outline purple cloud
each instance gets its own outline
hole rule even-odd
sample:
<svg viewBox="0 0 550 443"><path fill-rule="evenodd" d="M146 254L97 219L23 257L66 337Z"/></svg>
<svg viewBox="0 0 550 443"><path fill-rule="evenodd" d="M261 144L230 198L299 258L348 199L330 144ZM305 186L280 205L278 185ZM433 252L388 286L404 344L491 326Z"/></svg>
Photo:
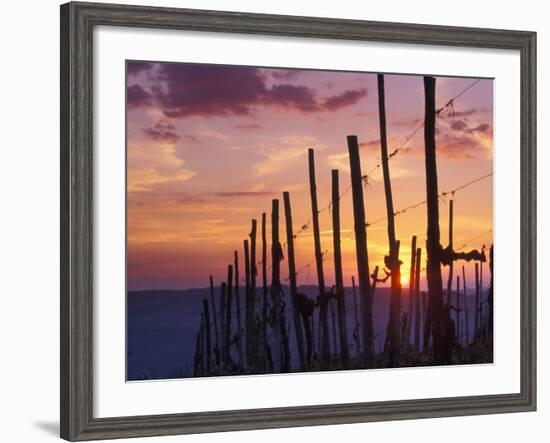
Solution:
<svg viewBox="0 0 550 443"><path fill-rule="evenodd" d="M483 124L479 124L476 126L467 130L468 133L477 133L475 132L482 133L486 133L492 130L492 126L486 123L481 123Z"/></svg>
<svg viewBox="0 0 550 443"><path fill-rule="evenodd" d="M479 111L475 108L471 108L463 111L453 111L452 114L453 117L468 117L478 113Z"/></svg>
<svg viewBox="0 0 550 443"><path fill-rule="evenodd" d="M140 73L151 69L152 68L152 64L151 63L143 62L137 62L131 61L127 63L127 71L128 75L136 75Z"/></svg>
<svg viewBox="0 0 550 443"><path fill-rule="evenodd" d="M181 137L175 132L175 128L172 124L160 122L158 122L152 127L143 129L143 133L148 137L155 141L175 144Z"/></svg>
<svg viewBox="0 0 550 443"><path fill-rule="evenodd" d="M295 70L279 69L272 69L274 70L270 70L270 73L273 78L279 80L283 80L287 81L295 79L301 72L301 71L294 69Z"/></svg>
<svg viewBox="0 0 550 443"><path fill-rule="evenodd" d="M152 104L152 98L151 94L144 90L141 86L136 84L137 85L132 85L127 88L127 105L129 109L133 109L141 106L148 105Z"/></svg>
<svg viewBox="0 0 550 443"><path fill-rule="evenodd" d="M297 86L286 84L278 84L280 85L275 85L264 95L262 100L264 104L269 104L281 106L281 107L294 108L304 112L310 112L319 110L319 108L313 90L304 86Z"/></svg>
<svg viewBox="0 0 550 443"><path fill-rule="evenodd" d="M466 122L462 120L455 120L450 124L451 129L461 131L465 130L467 127L468 126Z"/></svg>
<svg viewBox="0 0 550 443"><path fill-rule="evenodd" d="M468 160L477 158L487 150L484 140L491 135L487 135L491 128L489 124L481 124L473 128L464 130L463 132L442 131L436 138L438 153L447 158ZM475 134L476 133L481 134L481 137Z"/></svg>
<svg viewBox="0 0 550 443"><path fill-rule="evenodd" d="M437 138L437 152L447 158L456 159L471 159L475 158L475 152L481 149L479 141L469 136L463 135L457 135L446 133Z"/></svg>
<svg viewBox="0 0 550 443"><path fill-rule="evenodd" d="M258 102L258 98L266 91L263 78L259 70L252 68L239 68L223 66L164 64L162 68L162 75L166 85L166 92L157 91L157 98L166 116L175 118L196 115L213 115L246 114L250 113L250 106Z"/></svg>
<svg viewBox="0 0 550 443"><path fill-rule="evenodd" d="M367 89L358 89L356 90L347 90L341 94L329 97L324 100L324 107L329 110L334 111L338 110L345 107L352 105L356 103L363 98L367 96Z"/></svg>
<svg viewBox="0 0 550 443"><path fill-rule="evenodd" d="M345 91L341 94L319 100L314 89L305 86L282 83L270 86L266 84L267 76L260 68L189 64L162 64L157 78L162 84L150 85L151 94L137 84L127 88L130 96L129 107L136 107L156 103L167 118L180 118L197 115L219 116L234 115L249 115L255 106L272 106L307 113L328 110L333 111L353 104L366 95L366 90L362 89ZM136 66L131 69L140 72L147 68L143 66ZM293 76L285 72L281 77L289 78Z"/></svg>
<svg viewBox="0 0 550 443"><path fill-rule="evenodd" d="M440 114L441 117L447 119L462 118L467 120L467 118L477 114L486 113L490 111L485 108L469 108L461 111L454 110L450 111Z"/></svg>

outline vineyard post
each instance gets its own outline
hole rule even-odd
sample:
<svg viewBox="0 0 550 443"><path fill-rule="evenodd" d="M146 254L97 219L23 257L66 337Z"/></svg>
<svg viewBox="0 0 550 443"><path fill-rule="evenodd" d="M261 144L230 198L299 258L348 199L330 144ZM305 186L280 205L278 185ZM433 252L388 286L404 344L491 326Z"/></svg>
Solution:
<svg viewBox="0 0 550 443"><path fill-rule="evenodd" d="M289 193L285 191L283 194L284 202L287 240L287 257L289 272L289 277L291 304L294 328L299 358L300 370L307 370L307 365L305 356L303 331L299 311L298 312L297 299L298 295L296 273L294 246L294 236L293 231L291 206Z"/></svg>
<svg viewBox="0 0 550 443"><path fill-rule="evenodd" d="M318 337L318 334L316 334L316 331L318 331L318 326L315 321L315 317L312 313L311 318L311 326L312 336L311 341L312 355L316 355L318 348L318 343L316 343L316 337Z"/></svg>
<svg viewBox="0 0 550 443"><path fill-rule="evenodd" d="M475 308L474 335L474 339L478 338L480 323L480 296L479 291L480 293L479 276L479 264L477 261L475 264Z"/></svg>
<svg viewBox="0 0 550 443"><path fill-rule="evenodd" d="M359 358L361 354L361 338L359 318L357 299L355 280L355 276L351 276L352 286L352 291L354 306L354 317L355 323L354 334L353 334L356 345L356 356Z"/></svg>
<svg viewBox="0 0 550 443"><path fill-rule="evenodd" d="M421 248L417 248L415 256L415 260L414 287L415 309L415 335L414 340L415 348L417 352L420 350L420 340L421 318L420 286L421 264L421 257L422 253Z"/></svg>
<svg viewBox="0 0 550 443"><path fill-rule="evenodd" d="M371 294L371 306L374 306L374 299L378 280L379 266L375 266L374 270L371 276L372 277Z"/></svg>
<svg viewBox="0 0 550 443"><path fill-rule="evenodd" d="M235 283L234 282L235 290L236 310L236 314L237 326L238 332L237 337L239 361L242 368L245 369L246 365L244 355L242 335L243 330L242 326L241 311L240 295L239 288L239 272L238 257L238 253L235 249L234 254L234 261Z"/></svg>
<svg viewBox="0 0 550 443"><path fill-rule="evenodd" d="M226 304L226 314L225 329L226 327L225 336L225 342L224 347L226 354L225 361L227 366L231 360L230 353L231 349L232 311L232 296L233 274L233 267L230 263L227 268L227 281Z"/></svg>
<svg viewBox="0 0 550 443"><path fill-rule="evenodd" d="M202 356L201 352L202 340L203 317L201 313L201 319L198 330L196 336L195 344L194 363L194 377L198 377L198 376L202 375L201 370Z"/></svg>
<svg viewBox="0 0 550 443"><path fill-rule="evenodd" d="M448 247L450 251L453 251L453 213L454 201L451 199L449 202L449 233L448 231L449 239L449 243ZM449 267L447 285L447 303L450 307L451 303L451 299L453 278L453 274L454 260L450 260Z"/></svg>
<svg viewBox="0 0 550 443"><path fill-rule="evenodd" d="M252 345L254 352L254 366L256 370L260 366L259 356L259 342L258 329L256 319L256 278L257 274L256 251L257 219L251 219L251 231L249 235L250 239L250 259L249 263L250 269L250 311L252 331Z"/></svg>
<svg viewBox="0 0 550 443"><path fill-rule="evenodd" d="M335 356L339 355L338 354L338 350L337 330L336 323L336 313L334 307L334 303L332 299L329 299L328 304L328 305L330 312L331 319L332 335L332 351Z"/></svg>
<svg viewBox="0 0 550 443"><path fill-rule="evenodd" d="M220 291L220 321L221 329L220 333L221 355L221 365L222 369L225 369L228 362L226 358L227 356L226 343L226 310L227 312L226 303L226 296L227 286L225 282L222 281Z"/></svg>
<svg viewBox="0 0 550 443"><path fill-rule="evenodd" d="M245 276L245 312L246 344L246 351L245 355L247 367L250 369L255 370L254 352L253 345L254 338L253 317L251 310L250 272L250 251L248 238L243 241Z"/></svg>
<svg viewBox="0 0 550 443"><path fill-rule="evenodd" d="M204 312L201 312L201 371L202 375L208 375L207 368L209 364L208 362L206 348L207 348L206 325L205 316Z"/></svg>
<svg viewBox="0 0 550 443"><path fill-rule="evenodd" d="M390 273L391 286L390 309L388 328L388 335L387 342L390 347L390 366L395 367L399 366L400 352L400 322L401 300L401 276L399 254L399 250L396 239L393 201L388 156L386 126L384 77L381 73L377 75L378 85L378 94L381 158L383 175L387 217L387 227L389 246L389 254L384 257L384 262Z"/></svg>
<svg viewBox="0 0 550 443"><path fill-rule="evenodd" d="M422 301L422 328L421 330L423 334L422 337L422 348L425 352L430 344L430 339L429 334L426 339L426 324L428 320L428 293L425 291L420 291L420 298Z"/></svg>
<svg viewBox="0 0 550 443"><path fill-rule="evenodd" d="M347 333L345 295L343 277L341 249L340 226L340 204L339 175L338 170L331 170L332 186L332 211L333 233L333 247L335 274L336 293L337 301L338 321L340 344L340 349L344 368L348 368L349 364L349 353Z"/></svg>
<svg viewBox="0 0 550 443"><path fill-rule="evenodd" d="M457 274L456 279L456 334L459 344L461 340L461 333L460 335L461 330L460 325L460 278Z"/></svg>
<svg viewBox="0 0 550 443"><path fill-rule="evenodd" d="M363 195L363 181L362 176L358 142L356 136L348 136L347 141L349 154L353 201L355 240L359 288L361 304L361 312L363 335L362 339L363 343L363 352L367 369L375 366L375 357L373 335L373 326L372 297L369 271L366 226L365 211Z"/></svg>
<svg viewBox="0 0 550 443"><path fill-rule="evenodd" d="M206 336L206 371L209 376L211 372L211 357L212 359L211 350L211 338L210 319L208 301L205 297L203 300L203 307L205 324Z"/></svg>
<svg viewBox="0 0 550 443"><path fill-rule="evenodd" d="M267 307L268 309L267 296L268 289L267 282L267 245L266 222L266 214L264 211L262 214L262 264L262 291L263 289L262 298L262 335L263 357L264 372L267 372L268 368L268 354L267 331Z"/></svg>
<svg viewBox="0 0 550 443"><path fill-rule="evenodd" d="M480 313L479 326L482 327L483 325L483 307L484 303L483 298L483 261L480 260L479 287L479 297Z"/></svg>
<svg viewBox="0 0 550 443"><path fill-rule="evenodd" d="M282 315L281 325L282 345L283 345L282 350L282 358L283 362L282 365L282 372L285 373L290 371L290 355L289 336L288 334L289 328L287 328L287 324L284 315ZM284 306L283 309L284 311Z"/></svg>
<svg viewBox="0 0 550 443"><path fill-rule="evenodd" d="M415 270L416 250L416 246L417 236L413 234L411 244L411 261L409 277L409 290L408 294L409 298L408 309L408 317L406 335L406 340L410 342L411 338L411 332L413 320L414 299L415 287Z"/></svg>
<svg viewBox="0 0 550 443"><path fill-rule="evenodd" d="M251 219L250 246L250 302L251 304L250 309L254 324L254 329L256 333L256 326L255 328L256 322L255 323L256 312L256 278L257 274L256 257L256 245L257 223L256 219ZM255 333L255 341L257 337Z"/></svg>
<svg viewBox="0 0 550 443"><path fill-rule="evenodd" d="M466 331L465 336L465 344L468 345L469 341L469 312L467 292L465 272L465 268L463 264L462 267L462 271L463 291L464 309L465 327Z"/></svg>
<svg viewBox="0 0 550 443"><path fill-rule="evenodd" d="M436 110L435 105L435 91L436 81L434 77L424 76L425 98L425 115L424 130L427 201L427 218L428 222L427 237L427 269L428 291L429 296L426 335L431 334L433 339L434 359L436 363L441 364L450 363L450 350L445 342L443 327L443 313L440 236L439 221L439 200L437 174L435 131Z"/></svg>
<svg viewBox="0 0 550 443"><path fill-rule="evenodd" d="M319 320L320 326L319 330L321 337L321 344L320 351L322 364L327 364L330 357L329 342L329 332L327 315L328 301L326 294L323 267L323 259L321 247L319 220L319 215L317 197L315 171L314 150L311 148L308 149L309 177L310 191L312 214L312 218L314 237L315 260L317 273L320 309L319 310Z"/></svg>
<svg viewBox="0 0 550 443"><path fill-rule="evenodd" d="M372 277L371 294L371 310L374 314L374 306L375 296L377 285L378 280L379 266L375 266L375 267L371 276ZM373 334L373 341L374 345L372 346L376 347L375 339Z"/></svg>
<svg viewBox="0 0 550 443"><path fill-rule="evenodd" d="M491 245L490 251L489 264L489 268L491 276L490 277L490 284L487 299L489 309L488 316L488 330L489 336L493 336L493 321L494 307L493 302L494 304L493 297L493 245Z"/></svg>
<svg viewBox="0 0 550 443"><path fill-rule="evenodd" d="M279 239L279 199L272 199L272 206L271 222L272 234L272 278L271 291L273 316L272 320L273 342L272 354L273 364L273 370L276 374L282 372L282 338L281 329L282 321L280 273L280 262L282 259L282 248Z"/></svg>
<svg viewBox="0 0 550 443"><path fill-rule="evenodd" d="M213 318L215 338L215 353L214 351L215 357L216 365L219 369L220 363L220 345L217 316L215 298L214 285L213 280L213 276L211 275L209 276L210 290L210 295L213 312Z"/></svg>

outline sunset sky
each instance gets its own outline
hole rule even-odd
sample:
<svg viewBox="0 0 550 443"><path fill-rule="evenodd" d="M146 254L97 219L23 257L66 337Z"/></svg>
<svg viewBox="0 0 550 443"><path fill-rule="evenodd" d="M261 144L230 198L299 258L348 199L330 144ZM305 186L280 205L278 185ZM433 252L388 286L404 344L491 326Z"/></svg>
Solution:
<svg viewBox="0 0 550 443"><path fill-rule="evenodd" d="M262 211L270 215L272 198L282 199L282 191L290 191L295 232L311 218L308 177L307 148L315 148L319 208L327 206L331 198L330 179L331 168L340 170L340 190L345 190L350 182L346 135L358 135L363 174L379 164L380 152L376 74L187 64L127 62L128 184L128 290L206 287L211 273L218 283L225 277L227 264L232 263L234 250L238 250L242 262L242 245L250 230L250 220L255 217L260 224ZM439 188L440 194L493 171L493 80L482 79L460 97L438 118L436 135ZM388 146L391 153L423 122L424 96L422 76L385 75ZM475 237L466 249L492 244L492 176L455 194L455 247ZM390 166L395 210L399 210L426 199L423 133L422 129L391 159ZM409 274L411 235L416 234L425 259L426 207L422 205L396 217L397 238L401 240L402 273ZM342 249L345 284L349 286L356 269L351 192L347 192L341 202ZM313 237L311 227L300 233L295 241L299 285L316 283L315 265L301 269L313 260ZM373 222L386 216L381 168L376 169L365 188L366 220ZM385 220L367 228L370 266L381 265L388 248L386 225ZM436 104L438 109L478 79L437 77ZM333 283L331 212L326 210L320 214L322 248L326 250L324 268L328 285ZM440 202L441 244L447 246L448 203ZM281 263L282 277L289 275L286 259ZM280 233L282 239L287 238L283 222Z"/></svg>

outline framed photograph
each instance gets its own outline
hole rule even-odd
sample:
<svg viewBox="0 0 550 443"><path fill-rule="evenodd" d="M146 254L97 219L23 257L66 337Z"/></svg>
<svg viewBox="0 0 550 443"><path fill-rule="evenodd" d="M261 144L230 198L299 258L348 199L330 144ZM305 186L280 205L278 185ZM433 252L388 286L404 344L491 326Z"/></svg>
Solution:
<svg viewBox="0 0 550 443"><path fill-rule="evenodd" d="M536 88L535 33L530 32L70 2L61 7L61 437L70 441L528 411L536 409Z"/></svg>

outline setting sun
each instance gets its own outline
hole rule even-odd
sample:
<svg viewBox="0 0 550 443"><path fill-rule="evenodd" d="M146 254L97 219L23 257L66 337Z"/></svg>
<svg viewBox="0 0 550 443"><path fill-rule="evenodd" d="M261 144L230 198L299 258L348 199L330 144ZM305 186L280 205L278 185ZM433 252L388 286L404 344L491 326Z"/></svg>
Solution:
<svg viewBox="0 0 550 443"><path fill-rule="evenodd" d="M401 283L402 287L408 285L409 281L408 275L406 273L402 273L401 276Z"/></svg>

